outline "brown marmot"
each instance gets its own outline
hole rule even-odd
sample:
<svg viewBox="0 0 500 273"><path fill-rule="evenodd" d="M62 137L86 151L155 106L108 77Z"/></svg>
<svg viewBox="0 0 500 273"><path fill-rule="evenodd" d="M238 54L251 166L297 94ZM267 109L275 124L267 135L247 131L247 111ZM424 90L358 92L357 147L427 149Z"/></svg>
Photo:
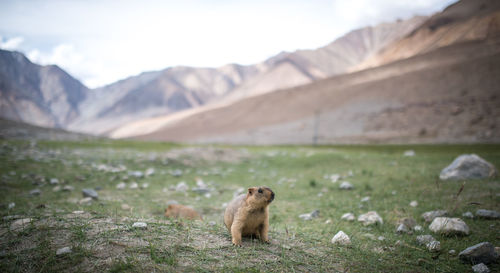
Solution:
<svg viewBox="0 0 500 273"><path fill-rule="evenodd" d="M241 240L242 236L255 236L264 242L269 243L268 235L269 223L269 216L268 205L274 200L275 194L269 187L252 187L248 189L248 193L239 195L229 203L225 211L224 218L224 222L232 237L232 242L234 245L241 246Z"/></svg>
<svg viewBox="0 0 500 273"><path fill-rule="evenodd" d="M193 209L189 207L183 205L177 204L170 204L165 211L165 216L171 218L182 218L192 220L202 220L201 216Z"/></svg>

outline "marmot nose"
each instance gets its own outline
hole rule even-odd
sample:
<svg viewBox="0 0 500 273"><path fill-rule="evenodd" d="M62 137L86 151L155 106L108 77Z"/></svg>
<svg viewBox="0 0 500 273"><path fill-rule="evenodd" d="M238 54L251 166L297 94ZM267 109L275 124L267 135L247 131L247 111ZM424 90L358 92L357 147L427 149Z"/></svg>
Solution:
<svg viewBox="0 0 500 273"><path fill-rule="evenodd" d="M269 201L273 201L275 196L274 192L272 192L271 195L271 200Z"/></svg>

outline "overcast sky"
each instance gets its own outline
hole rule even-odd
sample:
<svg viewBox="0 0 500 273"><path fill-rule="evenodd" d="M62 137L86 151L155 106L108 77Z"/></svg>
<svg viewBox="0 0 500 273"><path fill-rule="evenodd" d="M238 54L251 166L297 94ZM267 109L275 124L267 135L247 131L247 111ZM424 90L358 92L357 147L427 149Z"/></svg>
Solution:
<svg viewBox="0 0 500 273"><path fill-rule="evenodd" d="M57 64L88 86L94 88L145 71L156 70L178 65L216 67L229 63L250 64L259 62L282 51L293 51L299 49L312 49L325 45L347 32L356 28L418 15L428 15L439 11L457 0L281 0L262 0L238 1L220 0L212 1L190 0L165 1L145 0L140 1L120 0L113 1L97 0L0 0L0 48L24 52L33 62L44 64Z"/></svg>

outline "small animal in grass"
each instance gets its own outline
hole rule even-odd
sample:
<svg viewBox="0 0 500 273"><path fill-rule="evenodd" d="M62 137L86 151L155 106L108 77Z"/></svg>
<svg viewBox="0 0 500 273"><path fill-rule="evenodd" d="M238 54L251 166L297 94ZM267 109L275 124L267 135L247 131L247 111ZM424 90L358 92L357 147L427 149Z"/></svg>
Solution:
<svg viewBox="0 0 500 273"><path fill-rule="evenodd" d="M262 187L251 187L246 194L241 194L230 202L225 210L224 219L225 225L231 234L233 245L241 246L242 236L255 236L264 242L269 243L268 233L269 225L269 204L274 200L275 194L270 188L261 186Z"/></svg>
<svg viewBox="0 0 500 273"><path fill-rule="evenodd" d="M171 204L166 208L165 212L165 216L171 218L180 218L192 220L202 220L201 216L193 209L189 207L183 205L177 204Z"/></svg>

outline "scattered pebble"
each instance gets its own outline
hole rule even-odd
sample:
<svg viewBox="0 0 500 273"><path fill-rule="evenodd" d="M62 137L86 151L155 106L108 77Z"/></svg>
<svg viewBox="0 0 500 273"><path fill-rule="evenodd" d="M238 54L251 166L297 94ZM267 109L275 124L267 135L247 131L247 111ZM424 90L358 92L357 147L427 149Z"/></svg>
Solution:
<svg viewBox="0 0 500 273"><path fill-rule="evenodd" d="M377 212L373 211L370 211L370 212L363 214L358 217L358 221L363 223L363 225L382 224L383 224L383 219L379 216Z"/></svg>
<svg viewBox="0 0 500 273"><path fill-rule="evenodd" d="M423 231L423 227L419 225L416 225L413 229L414 231L419 232Z"/></svg>
<svg viewBox="0 0 500 273"><path fill-rule="evenodd" d="M41 190L39 189L33 189L35 190L31 190L30 193L29 191L30 195L35 196L37 196L41 194Z"/></svg>
<svg viewBox="0 0 500 273"><path fill-rule="evenodd" d="M57 249L56 254L58 256L70 253L72 252L72 249L69 247L62 247L64 248Z"/></svg>
<svg viewBox="0 0 500 273"><path fill-rule="evenodd" d="M91 197L88 197L81 199L78 203L82 205L89 204L91 203L93 199Z"/></svg>
<svg viewBox="0 0 500 273"><path fill-rule="evenodd" d="M329 219L325 221L325 224L330 224L333 222L331 221L333 220Z"/></svg>
<svg viewBox="0 0 500 273"><path fill-rule="evenodd" d="M380 241L384 241L385 239L385 237L384 236L380 236L376 238Z"/></svg>
<svg viewBox="0 0 500 273"><path fill-rule="evenodd" d="M312 219L315 218L319 217L319 215L320 211L318 210L314 210L313 212L299 215L299 219L300 218L307 221Z"/></svg>
<svg viewBox="0 0 500 273"><path fill-rule="evenodd" d="M209 221L208 224L210 226L215 226L216 224L216 222L214 221Z"/></svg>
<svg viewBox="0 0 500 273"><path fill-rule="evenodd" d="M74 214L83 214L84 212L85 211L78 210L76 211L71 212Z"/></svg>
<svg viewBox="0 0 500 273"><path fill-rule="evenodd" d="M132 182L131 184L130 182L129 188L132 189L138 189L139 185L138 187L138 183L134 182Z"/></svg>
<svg viewBox="0 0 500 273"><path fill-rule="evenodd" d="M56 178L51 178L50 181L51 186L52 185L59 184L59 180Z"/></svg>
<svg viewBox="0 0 500 273"><path fill-rule="evenodd" d="M404 152L404 156L408 157L412 157L416 155L415 151L413 150L408 150Z"/></svg>
<svg viewBox="0 0 500 273"><path fill-rule="evenodd" d="M26 218L22 219L19 219L13 222L10 226L10 230L15 232L19 232L24 230L25 228L29 226L32 221L32 218Z"/></svg>
<svg viewBox="0 0 500 273"><path fill-rule="evenodd" d="M143 183L141 186L142 189L147 189L149 187L149 183Z"/></svg>
<svg viewBox="0 0 500 273"><path fill-rule="evenodd" d="M125 189L126 187L126 183L122 182L120 182L120 183L116 185L116 189L121 190Z"/></svg>
<svg viewBox="0 0 500 273"><path fill-rule="evenodd" d="M431 235L418 235L416 238L417 243L421 245L426 245L431 242L437 240Z"/></svg>
<svg viewBox="0 0 500 273"><path fill-rule="evenodd" d="M499 256L497 252L496 254L495 248L491 243L487 242L483 242L467 248L459 253L459 258L465 262L469 262L473 264L482 263L488 264L496 261Z"/></svg>
<svg viewBox="0 0 500 273"><path fill-rule="evenodd" d="M439 241L432 241L428 243L427 242L426 246L429 251L434 252L439 252L441 250L440 243Z"/></svg>
<svg viewBox="0 0 500 273"><path fill-rule="evenodd" d="M66 192L73 191L75 188L73 186L69 185L65 185L62 189L64 191L68 191Z"/></svg>
<svg viewBox="0 0 500 273"><path fill-rule="evenodd" d="M333 244L346 245L350 245L351 243L349 236L342 231L339 231L331 240L331 241Z"/></svg>
<svg viewBox="0 0 500 273"><path fill-rule="evenodd" d="M148 168L145 172L145 176L151 176L155 174L155 169L153 168Z"/></svg>
<svg viewBox="0 0 500 273"><path fill-rule="evenodd" d="M395 190L391 192L392 195L396 195L397 194L397 190L396 192Z"/></svg>
<svg viewBox="0 0 500 273"><path fill-rule="evenodd" d="M414 200L415 201L411 201L409 205L412 207L417 207L418 206L418 202Z"/></svg>
<svg viewBox="0 0 500 273"><path fill-rule="evenodd" d="M426 221L424 222L431 222L437 217L442 217L447 215L449 213L445 210L437 210L433 211L429 211L422 214L422 218Z"/></svg>
<svg viewBox="0 0 500 273"><path fill-rule="evenodd" d="M93 189L84 189L83 188L82 193L84 197L89 197L93 199L98 199L98 193Z"/></svg>
<svg viewBox="0 0 500 273"><path fill-rule="evenodd" d="M133 223L132 227L134 228L138 228L143 229L147 228L147 223L141 222L136 222L134 223Z"/></svg>
<svg viewBox="0 0 500 273"><path fill-rule="evenodd" d="M128 211L132 208L127 204L122 204L121 207L122 210Z"/></svg>
<svg viewBox="0 0 500 273"><path fill-rule="evenodd" d="M351 190L355 187L352 184L346 181L345 181L341 183L339 187L342 190Z"/></svg>
<svg viewBox="0 0 500 273"><path fill-rule="evenodd" d="M476 216L480 218L489 219L500 219L500 213L496 211L492 210L491 210L480 209L476 211Z"/></svg>
<svg viewBox="0 0 500 273"><path fill-rule="evenodd" d="M443 234L448 235L469 235L469 228L465 222L459 218L437 217L431 222L429 229L435 233Z"/></svg>
<svg viewBox="0 0 500 273"><path fill-rule="evenodd" d="M361 202L366 202L370 201L370 197L368 196L364 197L361 199Z"/></svg>
<svg viewBox="0 0 500 273"><path fill-rule="evenodd" d="M470 219L474 218L474 215L469 211L468 211L464 213L463 212L462 217L466 218L470 218Z"/></svg>
<svg viewBox="0 0 500 273"><path fill-rule="evenodd" d="M185 182L181 181L183 182L179 182L176 187L176 191L183 191L183 192L188 190L189 189L188 185Z"/></svg>
<svg viewBox="0 0 500 273"><path fill-rule="evenodd" d="M472 267L473 272L478 273L489 273L490 271L488 267L483 263L478 264L473 266Z"/></svg>
<svg viewBox="0 0 500 273"><path fill-rule="evenodd" d="M354 214L352 213L346 213L342 215L341 220L354 221L356 219Z"/></svg>
<svg viewBox="0 0 500 273"><path fill-rule="evenodd" d="M457 252L453 249L452 249L447 253L450 255L455 255L456 253Z"/></svg>
<svg viewBox="0 0 500 273"><path fill-rule="evenodd" d="M396 230L396 233L402 234L403 233L409 233L410 230L409 230L407 226L403 224L399 224Z"/></svg>
<svg viewBox="0 0 500 273"><path fill-rule="evenodd" d="M61 191L61 186L57 185L59 186L55 186L52 190L53 192L57 192Z"/></svg>
<svg viewBox="0 0 500 273"><path fill-rule="evenodd" d="M144 177L144 173L141 171L130 171L129 170L128 175L136 178L140 178Z"/></svg>
<svg viewBox="0 0 500 273"><path fill-rule="evenodd" d="M15 207L15 203L13 202L12 202L8 204L8 209L11 209Z"/></svg>

